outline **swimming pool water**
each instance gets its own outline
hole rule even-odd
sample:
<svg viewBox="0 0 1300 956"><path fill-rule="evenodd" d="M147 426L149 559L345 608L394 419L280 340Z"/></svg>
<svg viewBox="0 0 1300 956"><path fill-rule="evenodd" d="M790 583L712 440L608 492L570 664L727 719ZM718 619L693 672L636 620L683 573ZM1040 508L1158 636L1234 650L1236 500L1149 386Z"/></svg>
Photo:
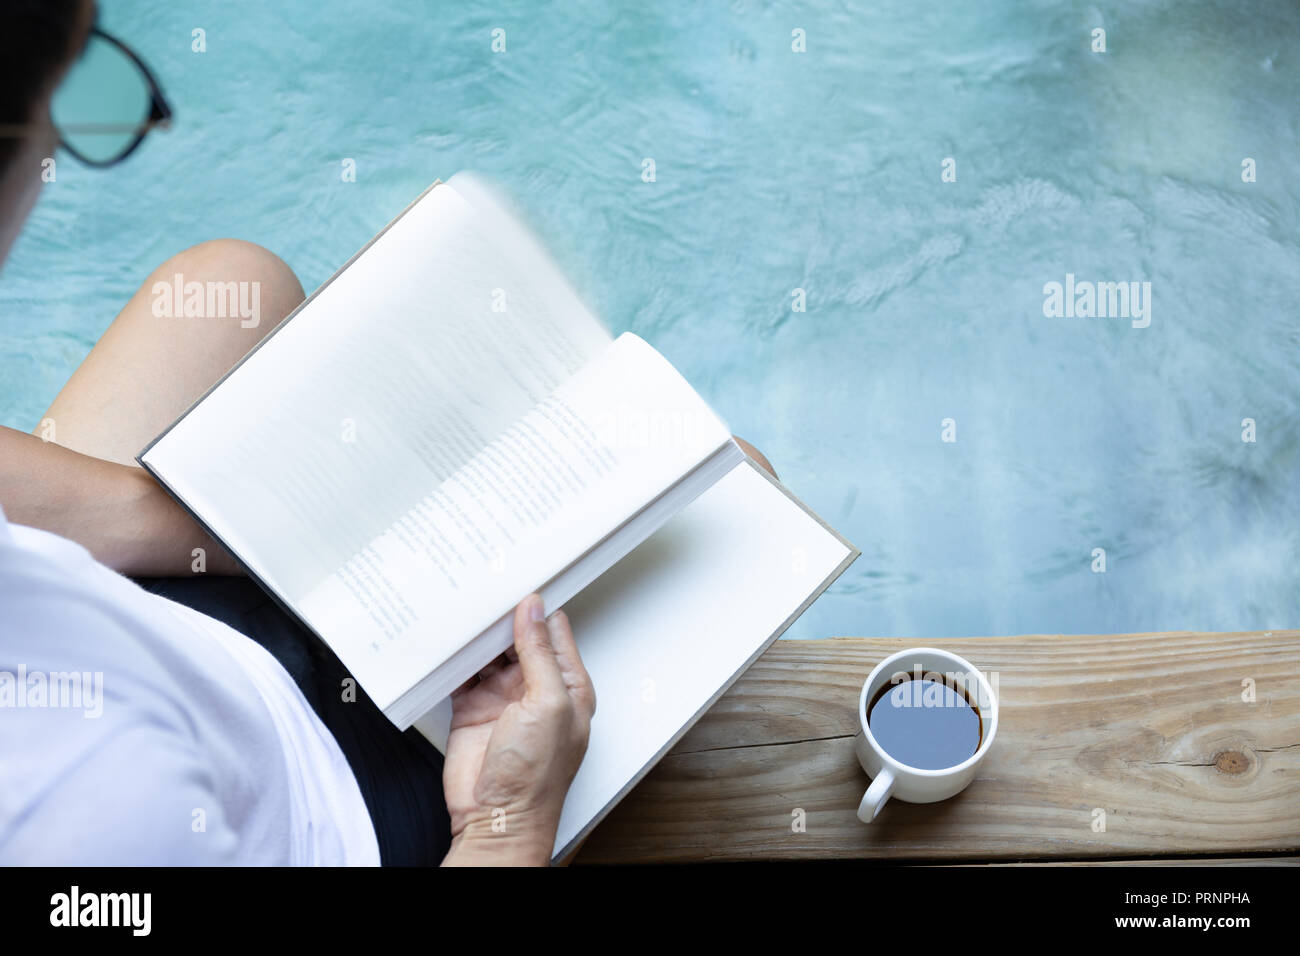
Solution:
<svg viewBox="0 0 1300 956"><path fill-rule="evenodd" d="M1287 2L981 3L536 3L358 5L337 0L146 5L104 0L102 24L137 47L158 73L178 115L174 130L151 138L124 167L97 173L64 157L0 280L0 423L27 430L149 270L174 251L212 236L236 235L274 248L314 288L434 178L476 168L510 189L579 290L615 332L633 329L666 353L738 433L760 446L792 489L864 551L857 563L791 630L794 637L859 634L916 636L1290 627L1300 625L1300 363L1298 201L1300 10ZM1149 281L1151 321L1044 316L1045 283ZM342 159L356 159L356 183L341 182ZM1106 30L1106 53L1091 51L1093 29ZM192 52L193 29L206 31L206 53ZM505 29L506 52L491 52L495 28ZM1242 182L1244 159L1254 159L1256 182ZM792 30L806 35L806 53L792 51ZM1242 442L1245 418L1255 420L1256 441ZM1094 572L1094 548L1105 549L1106 572ZM806 312L792 310L794 289L805 290ZM642 181L644 159L654 159L655 182Z"/></svg>

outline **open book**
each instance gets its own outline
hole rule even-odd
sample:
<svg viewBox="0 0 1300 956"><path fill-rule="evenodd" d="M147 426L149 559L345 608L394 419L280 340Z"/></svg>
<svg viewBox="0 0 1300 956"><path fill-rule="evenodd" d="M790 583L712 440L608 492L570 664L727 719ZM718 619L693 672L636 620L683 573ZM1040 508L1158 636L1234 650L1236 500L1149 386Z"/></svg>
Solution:
<svg viewBox="0 0 1300 956"><path fill-rule="evenodd" d="M285 608L328 644L372 699L400 729L415 725L441 747L445 740L449 693L512 644L511 609L527 592L540 591L549 612L566 605L599 699L591 746L570 797L556 855L569 849L762 651L858 554L744 455L723 423L666 360L635 334L612 338L582 304L535 241L475 179L459 176L426 191L146 449L137 459Z"/></svg>

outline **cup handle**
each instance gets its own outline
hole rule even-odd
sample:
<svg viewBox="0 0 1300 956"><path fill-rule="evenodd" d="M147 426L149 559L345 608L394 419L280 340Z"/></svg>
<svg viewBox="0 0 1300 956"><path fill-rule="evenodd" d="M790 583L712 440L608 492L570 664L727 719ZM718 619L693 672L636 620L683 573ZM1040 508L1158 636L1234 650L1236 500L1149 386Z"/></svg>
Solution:
<svg viewBox="0 0 1300 956"><path fill-rule="evenodd" d="M888 768L882 768L865 792L857 812L858 818L865 823L871 823L875 818L889 798L895 782L894 772Z"/></svg>

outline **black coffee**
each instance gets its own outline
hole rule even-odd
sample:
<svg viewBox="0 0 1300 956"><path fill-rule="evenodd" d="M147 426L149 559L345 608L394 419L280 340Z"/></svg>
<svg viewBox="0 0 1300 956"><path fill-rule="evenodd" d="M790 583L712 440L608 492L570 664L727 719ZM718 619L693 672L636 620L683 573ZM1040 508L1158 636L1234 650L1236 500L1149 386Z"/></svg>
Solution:
<svg viewBox="0 0 1300 956"><path fill-rule="evenodd" d="M978 709L960 690L932 680L910 678L896 684L888 683L877 692L868 709L868 723L874 739L893 758L910 767L931 770L945 769L963 762L977 751L982 739L982 721Z"/></svg>

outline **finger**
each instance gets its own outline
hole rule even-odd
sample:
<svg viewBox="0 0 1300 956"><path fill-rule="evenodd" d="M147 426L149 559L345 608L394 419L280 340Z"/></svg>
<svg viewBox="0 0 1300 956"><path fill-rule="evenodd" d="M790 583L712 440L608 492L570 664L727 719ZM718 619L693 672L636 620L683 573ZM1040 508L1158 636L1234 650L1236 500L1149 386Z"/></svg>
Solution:
<svg viewBox="0 0 1300 956"><path fill-rule="evenodd" d="M458 728L481 724L487 724L499 719L504 710L512 701L486 689L481 684L466 693L452 696L452 705L451 728Z"/></svg>
<svg viewBox="0 0 1300 956"><path fill-rule="evenodd" d="M476 673L469 678L450 695L453 701L458 697L467 693L480 683L479 675Z"/></svg>
<svg viewBox="0 0 1300 956"><path fill-rule="evenodd" d="M520 665L515 663L495 673L487 683L481 686L492 693L508 700L517 700L521 698L525 690L524 679Z"/></svg>
<svg viewBox="0 0 1300 956"><path fill-rule="evenodd" d="M486 683L496 674L505 668L509 662L502 655L492 661L477 673L481 681Z"/></svg>
<svg viewBox="0 0 1300 956"><path fill-rule="evenodd" d="M478 699L480 695L475 693L479 685L478 676L474 675L451 694L450 699L452 706L451 726L455 727L466 722L473 722L473 718L478 708Z"/></svg>
<svg viewBox="0 0 1300 956"><path fill-rule="evenodd" d="M518 655L526 692L536 693L544 697L564 695L568 691L550 639L541 598L535 594L523 600L517 607L514 620L515 647Z"/></svg>
<svg viewBox="0 0 1300 956"><path fill-rule="evenodd" d="M562 611L556 611L547 621L551 643L563 680L571 695L585 705L589 716L594 713L596 705L595 690L578 650L567 615Z"/></svg>

